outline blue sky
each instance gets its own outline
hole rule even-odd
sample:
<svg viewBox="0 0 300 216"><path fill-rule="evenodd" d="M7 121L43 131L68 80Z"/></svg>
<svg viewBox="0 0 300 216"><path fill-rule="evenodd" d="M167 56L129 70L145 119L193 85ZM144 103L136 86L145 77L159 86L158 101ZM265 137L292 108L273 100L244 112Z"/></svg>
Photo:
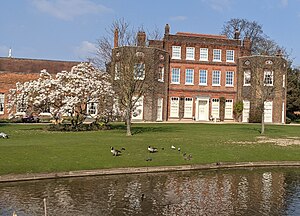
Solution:
<svg viewBox="0 0 300 216"><path fill-rule="evenodd" d="M1 9L0 18L0 57L8 56L8 50L11 46L13 56L20 58L31 58L65 60L84 60L94 53L96 40L106 34L106 30L115 19L123 18L135 27L142 26L146 29L150 30L157 27L163 32L165 24L169 23L171 27L171 33L174 34L179 31L185 32L219 34L224 23L232 18L243 18L256 21L262 25L265 33L280 45L286 47L294 59L294 66L300 66L300 0L184 0L146 0L32 0L1 0L0 5Z"/></svg>

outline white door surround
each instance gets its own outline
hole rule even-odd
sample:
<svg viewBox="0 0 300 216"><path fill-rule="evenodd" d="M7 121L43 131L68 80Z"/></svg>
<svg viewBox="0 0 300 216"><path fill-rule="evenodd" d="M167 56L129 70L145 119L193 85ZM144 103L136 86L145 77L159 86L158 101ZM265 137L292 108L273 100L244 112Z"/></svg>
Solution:
<svg viewBox="0 0 300 216"><path fill-rule="evenodd" d="M195 104L196 109L195 116L195 120L198 121L209 121L209 104L210 98L208 97L196 97Z"/></svg>

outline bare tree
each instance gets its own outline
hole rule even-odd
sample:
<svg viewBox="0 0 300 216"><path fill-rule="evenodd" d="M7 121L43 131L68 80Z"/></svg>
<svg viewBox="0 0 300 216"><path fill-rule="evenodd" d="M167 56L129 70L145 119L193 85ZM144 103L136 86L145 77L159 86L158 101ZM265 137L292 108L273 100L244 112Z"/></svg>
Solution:
<svg viewBox="0 0 300 216"><path fill-rule="evenodd" d="M285 58L289 58L289 55L284 47L279 46L274 40L270 39L270 37L265 34L264 34L262 25L255 21L250 21L245 19L233 18L226 22L225 23L222 28L221 34L225 35L229 38L234 38L235 32L238 30L240 33L240 37L243 38L249 38L251 42L251 50L252 54L257 55L275 55L278 50L282 51Z"/></svg>
<svg viewBox="0 0 300 216"><path fill-rule="evenodd" d="M142 27L138 28L133 28L123 18L114 22L108 31L108 35L103 37L98 40L98 65L106 65L108 72L112 74L112 81L114 89L116 93L115 100L119 107L121 112L124 116L127 127L127 135L132 136L131 128L132 116L138 104L136 103L143 97L151 98L151 95L154 95L157 83L158 76L157 72L159 69L158 60L159 62L159 54L157 49L146 47L146 35ZM153 35L157 36L159 34L154 32Z"/></svg>
<svg viewBox="0 0 300 216"><path fill-rule="evenodd" d="M268 103L272 101L272 107L276 106L277 111L282 108L282 102L286 95L286 81L284 77L286 77L286 71L287 63L284 59L277 57L263 56L265 57L258 56L254 56L248 64L250 66L246 69L251 73L249 82L249 86L244 87L244 95L250 99L251 103L251 110L250 122L261 122L261 134L264 134L265 130L265 108L267 107Z"/></svg>

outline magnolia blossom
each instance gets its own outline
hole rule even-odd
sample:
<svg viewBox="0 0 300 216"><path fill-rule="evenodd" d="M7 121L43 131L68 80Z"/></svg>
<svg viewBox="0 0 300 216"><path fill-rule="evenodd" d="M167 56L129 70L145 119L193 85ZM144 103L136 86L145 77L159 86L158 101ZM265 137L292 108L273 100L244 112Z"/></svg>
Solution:
<svg viewBox="0 0 300 216"><path fill-rule="evenodd" d="M38 79L22 83L16 83L16 89L11 89L8 98L8 103L7 107L12 117L13 116L23 111L31 114L32 113L39 114L47 112L54 116L65 114L77 119L86 117L87 111L87 104L93 102L98 104L96 118L105 115L112 110L112 96L114 95L108 74L100 71L88 63L81 63L71 69L71 71L64 71L57 73L55 77L52 77L46 70L42 70ZM26 108L22 110L21 107Z"/></svg>

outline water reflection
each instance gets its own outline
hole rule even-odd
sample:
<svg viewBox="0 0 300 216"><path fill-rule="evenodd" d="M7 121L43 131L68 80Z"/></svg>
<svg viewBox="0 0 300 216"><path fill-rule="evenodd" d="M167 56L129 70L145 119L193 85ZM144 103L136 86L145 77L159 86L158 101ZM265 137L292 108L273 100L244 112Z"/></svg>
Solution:
<svg viewBox="0 0 300 216"><path fill-rule="evenodd" d="M267 170L263 169L247 170L179 172L148 174L108 176L50 180L16 183L0 183L0 215L12 215L13 211L17 212L18 216L29 215L43 215L43 198L47 198L48 215L169 215L295 215L300 215L300 169L295 168L291 169L279 169Z"/></svg>

